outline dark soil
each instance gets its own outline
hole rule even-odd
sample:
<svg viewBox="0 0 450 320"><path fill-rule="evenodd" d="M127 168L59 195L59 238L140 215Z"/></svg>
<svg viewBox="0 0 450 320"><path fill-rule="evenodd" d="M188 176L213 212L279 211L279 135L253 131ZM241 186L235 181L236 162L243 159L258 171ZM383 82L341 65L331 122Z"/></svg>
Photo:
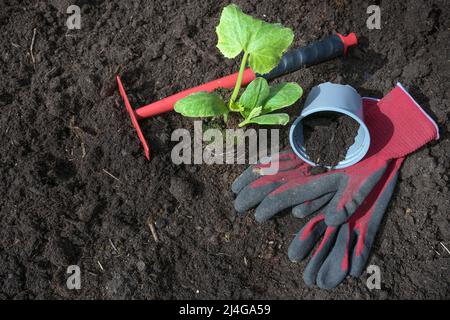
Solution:
<svg viewBox="0 0 450 320"><path fill-rule="evenodd" d="M442 245L450 248L449 196L450 154L450 102L448 56L450 9L447 0L370 1L236 0L244 11L272 22L281 22L295 30L295 46L303 45L337 31L345 34L355 30L361 43L349 56L296 72L276 81L296 81L308 92L315 85L327 81L353 85L361 95L382 97L400 80L435 119L441 128L441 138L409 156L403 166L398 184L375 243L369 263L378 265L382 272L382 290L368 290L365 284L367 274L358 279L350 278L334 290L327 291L306 287L301 276L306 263L291 264L286 253L291 238L306 221L286 215L262 224L255 223L252 213L236 217L230 184L246 165L174 165L171 160L171 132L179 127L192 128L192 121L173 112L140 122L151 145L152 161L147 161L119 96L114 76L120 74L134 106L150 102L192 86L235 72L238 68L235 62L221 58L215 46L216 38L214 30L221 10L229 1L84 1L36 1L2 0L0 4L1 45L0 118L0 298L75 298L147 298L287 298L292 299L449 298L449 254ZM367 7L375 2L381 6L382 30L370 30L366 27ZM79 264L82 274L81 291L69 291L66 286L68 264ZM68 4L81 5L81 30L68 30L65 24ZM293 120L300 112L302 100L289 110ZM154 240L147 221L154 221L159 243ZM287 125L280 133L286 144L289 129ZM36 33L31 56L33 29Z"/></svg>
<svg viewBox="0 0 450 320"><path fill-rule="evenodd" d="M302 120L303 128L305 150L311 160L319 166L326 166L333 167L337 165L340 161L345 159L349 147L353 144L359 128L358 122L349 117L342 114L327 112L319 112L311 115Z"/></svg>

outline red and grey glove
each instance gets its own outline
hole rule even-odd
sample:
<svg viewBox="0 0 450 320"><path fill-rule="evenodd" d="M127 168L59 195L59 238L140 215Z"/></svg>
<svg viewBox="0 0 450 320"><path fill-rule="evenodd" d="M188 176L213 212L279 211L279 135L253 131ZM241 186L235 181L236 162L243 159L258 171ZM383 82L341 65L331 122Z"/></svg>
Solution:
<svg viewBox="0 0 450 320"><path fill-rule="evenodd" d="M290 259L294 261L303 260L319 239L324 237L304 271L304 280L309 285L317 284L320 288L332 288L339 284L349 273L356 277L362 273L377 231L395 186L398 172L404 157L393 157L411 150L412 143L416 139L416 148L434 138L438 138L438 131L436 125L421 109L399 84L391 93L380 101L373 99L364 99L363 104L368 126L372 136L383 128L383 124L391 123L388 130L383 143L378 141L368 157L375 157L378 149L386 160L386 167L374 186L345 224L338 226L326 226L326 214L332 212L329 207L336 193L326 193L297 204L293 209L293 214L298 217L304 217L320 209L318 214L306 224L293 240L288 251ZM289 150L273 157L265 163L248 168L233 184L233 190L239 194L235 204L237 209L243 206L252 207L261 203L267 196L275 194L278 189L290 185L295 185L300 179L309 183L315 176L310 175L310 167ZM402 132L407 125L411 125L412 130L419 128L425 133L423 137L419 134L411 133L410 137L402 139ZM265 175L270 169L278 166L280 170L274 175ZM393 120L384 122L376 119L382 119L380 114ZM399 147L393 150L391 140L396 141ZM418 121L424 121L423 126L417 126ZM241 193L247 188L246 198ZM401 112L405 113L405 119L401 119ZM386 110L390 107L395 110Z"/></svg>
<svg viewBox="0 0 450 320"><path fill-rule="evenodd" d="M348 274L355 277L359 277L365 268L371 248L375 239L376 233L382 220L385 211L394 189L399 169L404 158L391 161L383 176L367 197L345 224L338 226L326 226L325 217L321 211L305 225L292 241L288 250L288 254L291 261L298 261L303 260L322 237L322 241L317 248L304 271L303 276L305 283L309 286L316 284L321 288L328 289L333 288L343 281ZM306 216L314 211L305 212Z"/></svg>
<svg viewBox="0 0 450 320"><path fill-rule="evenodd" d="M270 163L248 168L232 185L232 189L237 195L235 202L235 207L238 212L243 212L257 205L255 216L258 221L265 221L284 209L294 207L293 211L296 216L303 216L305 211L312 207L317 209L321 204L329 202L323 213L325 223L330 226L337 226L347 221L355 212L383 176L391 162L395 159L403 157L419 148L431 140L438 138L437 126L399 83L398 85L381 100L367 98L363 99L365 121L370 132L372 141L367 155L363 160L353 166L315 175L309 174L309 167L291 153L276 158ZM279 161L280 171L273 175L265 175L263 168L273 166L273 161Z"/></svg>

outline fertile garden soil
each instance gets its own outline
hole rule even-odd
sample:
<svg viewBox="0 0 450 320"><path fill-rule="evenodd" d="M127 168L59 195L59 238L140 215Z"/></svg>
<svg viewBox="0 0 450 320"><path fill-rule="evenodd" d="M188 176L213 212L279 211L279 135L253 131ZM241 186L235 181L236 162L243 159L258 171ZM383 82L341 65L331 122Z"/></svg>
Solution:
<svg viewBox="0 0 450 320"><path fill-rule="evenodd" d="M348 149L353 143L359 127L358 123L350 117L338 113L322 112L308 116L302 120L303 128L305 150L311 160L319 166L328 166L333 167L337 165L341 160L345 159Z"/></svg>
<svg viewBox="0 0 450 320"><path fill-rule="evenodd" d="M383 97L399 80L437 121L441 131L441 138L409 156L403 166L398 183L368 262L380 266L382 289L370 291L366 286L367 274L358 279L349 278L336 289L328 291L305 287L301 274L307 262L292 264L287 257L287 245L306 221L286 215L261 224L255 222L252 212L243 216L236 216L230 184L246 165L174 165L171 160L171 133L178 128L192 128L192 120L173 112L140 122L151 145L151 161L147 161L118 93L115 76L120 73L134 106L150 102L192 86L235 72L238 65L221 57L215 46L215 30L221 10L229 1L70 1L66 0L38 1L3 0L0 4L1 45L0 116L0 298L100 298L105 299L128 298L271 298L308 299L449 298L450 255L443 246L450 248L449 193L450 143L449 100L449 65L448 56L450 9L447 0L417 1L301 1L236 1L246 12L271 22L281 22L295 30L295 47L324 37L335 31L343 33L356 31L361 43L349 56L296 72L276 81L296 81L308 92L315 85L327 81L352 85L364 96ZM81 5L81 30L69 30L65 27L67 6L74 3ZM81 290L69 291L66 286L67 266L73 264L81 266ZM368 30L366 8L371 4L381 5L381 30ZM288 111L293 117L300 114L303 99ZM159 242L155 241L148 225L154 221ZM289 129L287 125L280 133L286 144Z"/></svg>

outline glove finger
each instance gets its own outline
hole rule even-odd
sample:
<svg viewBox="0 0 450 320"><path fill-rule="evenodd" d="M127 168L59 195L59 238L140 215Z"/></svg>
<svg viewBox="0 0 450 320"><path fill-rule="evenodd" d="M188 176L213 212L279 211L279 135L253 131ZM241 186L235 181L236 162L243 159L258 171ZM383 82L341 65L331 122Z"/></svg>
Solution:
<svg viewBox="0 0 450 320"><path fill-rule="evenodd" d="M300 169L304 171L307 169L305 163L300 159L291 151L284 151L279 154L261 159L260 163L248 167L241 175L236 178L231 187L232 191L236 194L240 192L243 188L255 181L262 176L267 175L272 175L276 174L280 172L284 172L295 169Z"/></svg>
<svg viewBox="0 0 450 320"><path fill-rule="evenodd" d="M368 248L364 243L364 241L360 234L357 235L358 238L354 249L353 250L352 258L351 262L350 275L354 277L360 277L363 272L367 262L369 255L371 247L371 244Z"/></svg>
<svg viewBox="0 0 450 320"><path fill-rule="evenodd" d="M239 192L235 200L234 204L235 210L239 213L243 213L259 204L265 197L282 184L279 180L278 182L274 182L266 184L259 186L252 187L252 185L249 185Z"/></svg>
<svg viewBox="0 0 450 320"><path fill-rule="evenodd" d="M326 230L323 238L319 246L314 253L307 265L305 269L303 274L303 278L307 286L313 286L317 281L317 275L324 261L327 257L335 241L337 233L338 228L334 227L330 227L326 226Z"/></svg>
<svg viewBox="0 0 450 320"><path fill-rule="evenodd" d="M250 166L245 170L236 178L232 184L231 188L232 192L236 194L240 192L246 186L260 177L260 174L254 170L254 166Z"/></svg>
<svg viewBox="0 0 450 320"><path fill-rule="evenodd" d="M351 230L349 224L345 224L340 227L335 244L323 263L317 275L317 285L323 289L330 289L335 287L344 280L349 272L349 256L352 237Z"/></svg>
<svg viewBox="0 0 450 320"><path fill-rule="evenodd" d="M361 174L356 174L349 176L344 174L340 175L341 179L338 190L334 196L330 201L330 203L325 212L325 221L328 226L337 226L346 222L355 212L374 188L383 176L387 168L387 164L382 166L370 176L364 179L365 175Z"/></svg>
<svg viewBox="0 0 450 320"><path fill-rule="evenodd" d="M278 173L274 175L265 175L261 176L255 181L243 188L238 194L235 200L235 209L239 212L244 212L259 204L271 193L279 187L287 183L292 180L298 179L299 181L303 181L307 176L304 170L308 170L306 166L302 165L302 166L289 170ZM279 211L275 211L274 214L278 212Z"/></svg>
<svg viewBox="0 0 450 320"><path fill-rule="evenodd" d="M404 159L400 159L395 162L393 170L389 169L390 173L386 181L380 181L381 185L376 187L376 189L382 189L382 191L378 190L373 190L377 195L380 194L374 203L370 203L364 202L361 208L365 214L363 215L371 218L358 225L357 234L357 239L356 244L353 250L350 274L355 277L359 277L362 273L366 265L369 255L371 249L386 209L394 191L398 175L398 169Z"/></svg>
<svg viewBox="0 0 450 320"><path fill-rule="evenodd" d="M299 218L303 218L308 216L322 208L326 203L328 203L333 196L335 194L331 193L329 193L313 200L307 201L296 206L292 209L292 213L294 217Z"/></svg>
<svg viewBox="0 0 450 320"><path fill-rule="evenodd" d="M325 233L326 226L324 222L324 216L322 212L316 216L309 221L295 236L289 246L288 251L288 255L289 259L293 262L297 262L303 260L306 256L311 250L314 246L319 238Z"/></svg>
<svg viewBox="0 0 450 320"><path fill-rule="evenodd" d="M260 222L265 221L284 209L292 207L309 200L318 198L328 193L335 192L337 187L339 175L327 175L319 176L315 176L299 177L291 180L286 183L267 195L257 208L255 215L256 220Z"/></svg>

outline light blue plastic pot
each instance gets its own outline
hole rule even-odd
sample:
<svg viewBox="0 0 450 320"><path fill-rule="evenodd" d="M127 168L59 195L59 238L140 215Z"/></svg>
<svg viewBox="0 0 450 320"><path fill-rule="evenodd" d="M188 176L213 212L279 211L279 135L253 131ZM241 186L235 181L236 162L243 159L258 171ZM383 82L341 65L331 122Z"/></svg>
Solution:
<svg viewBox="0 0 450 320"><path fill-rule="evenodd" d="M305 162L313 166L318 166L308 156L304 147L303 130L302 120L306 117L314 113L323 112L334 112L344 114L352 118L359 123L359 129L354 143L347 151L345 159L339 162L334 168L336 169L348 167L360 161L366 154L370 145L370 134L368 129L364 122L364 118L361 97L353 87L346 85L334 84L327 82L314 87L310 92L305 102L305 106L300 115L293 124L290 130L290 144L295 153Z"/></svg>

